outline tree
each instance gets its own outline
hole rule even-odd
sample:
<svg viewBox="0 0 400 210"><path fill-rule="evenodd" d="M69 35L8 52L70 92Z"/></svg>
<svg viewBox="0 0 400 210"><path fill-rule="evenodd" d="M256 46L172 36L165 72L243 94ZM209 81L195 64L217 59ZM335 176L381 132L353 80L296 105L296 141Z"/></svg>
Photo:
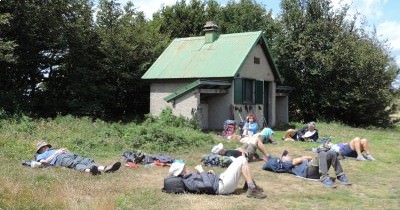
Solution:
<svg viewBox="0 0 400 210"><path fill-rule="evenodd" d="M282 25L282 29L273 47L277 60L278 66L289 85L294 87L295 91L291 96L290 110L292 119L308 121L317 119L336 120L355 125L387 125L393 97L390 91L390 84L398 71L392 64L390 56L385 45L366 33L362 33L364 29L355 27L355 19L346 21L348 6L333 11L330 0L283 0L281 4L282 13L279 18ZM370 114L373 109L374 114Z"/></svg>

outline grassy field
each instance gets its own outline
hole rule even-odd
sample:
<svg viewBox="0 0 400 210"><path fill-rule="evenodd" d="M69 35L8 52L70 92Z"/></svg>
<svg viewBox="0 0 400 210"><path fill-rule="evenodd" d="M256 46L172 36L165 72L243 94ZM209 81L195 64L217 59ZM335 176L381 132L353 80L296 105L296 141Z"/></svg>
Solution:
<svg viewBox="0 0 400 210"><path fill-rule="evenodd" d="M181 195L174 195L161 192L163 180L168 171L168 167L144 167L134 168L122 167L117 173L94 176L63 168L48 168L40 169L21 166L21 160L33 158L34 146L39 139L44 138L55 146L66 147L76 152L94 158L99 164L106 164L119 159L123 151L135 149L138 145L129 143L141 137L137 135L150 135L136 132L138 124L111 124L99 121L93 122L87 119L64 118L52 120L33 121L29 120L15 121L0 121L0 209L400 209L400 147L399 142L400 128L388 129L362 129L349 127L334 123L317 123L321 137L332 136L334 142L345 142L356 136L364 137L369 139L372 153L378 161L368 161L342 160L342 166L353 184L350 188L339 184L338 189L327 189L318 182L303 180L288 174L276 174L261 170L262 162L251 162L250 166L258 185L262 186L268 195L267 199L260 200L247 198L246 193L240 190L243 180L238 187L237 194L228 196L196 195L187 194ZM191 166L198 164L202 155L208 153L213 144L221 141L229 148L234 148L240 144L225 141L217 136L207 135L207 137L216 139L205 144L196 142L190 147L167 153L176 158L183 159ZM313 143L296 143L279 142L279 145L266 145L269 152L273 155L279 155L286 148L292 156L313 155L306 149L317 146ZM198 137L187 130L189 138L194 142L205 136ZM275 135L278 140L284 132L278 130ZM145 150L152 147L143 147L144 151L148 153L160 152ZM224 171L219 168L213 168L218 172Z"/></svg>

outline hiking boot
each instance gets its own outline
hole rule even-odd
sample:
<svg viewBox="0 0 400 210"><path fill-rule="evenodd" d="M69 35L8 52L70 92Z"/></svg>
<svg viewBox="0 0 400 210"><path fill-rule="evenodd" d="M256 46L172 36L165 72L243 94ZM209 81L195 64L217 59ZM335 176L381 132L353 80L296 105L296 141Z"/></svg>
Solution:
<svg viewBox="0 0 400 210"><path fill-rule="evenodd" d="M373 161L377 160L370 154L366 154L368 155L365 155L365 159L372 161Z"/></svg>
<svg viewBox="0 0 400 210"><path fill-rule="evenodd" d="M347 186L349 186L353 183L349 182L349 181L345 175L344 174L339 176L338 175L337 180L338 180L343 184Z"/></svg>
<svg viewBox="0 0 400 210"><path fill-rule="evenodd" d="M356 160L359 161L365 161L366 159L361 155L357 157Z"/></svg>
<svg viewBox="0 0 400 210"><path fill-rule="evenodd" d="M248 185L246 181L242 189L244 190L248 190Z"/></svg>
<svg viewBox="0 0 400 210"><path fill-rule="evenodd" d="M336 186L335 184L330 177L328 177L324 179L321 183L325 186L331 188L335 188Z"/></svg>
<svg viewBox="0 0 400 210"><path fill-rule="evenodd" d="M105 167L104 171L105 173L109 173L117 171L120 167L121 166L121 162L116 162L111 165Z"/></svg>
<svg viewBox="0 0 400 210"><path fill-rule="evenodd" d="M98 175L102 174L101 173L98 169L98 167L94 165L90 168L90 173L95 176Z"/></svg>
<svg viewBox="0 0 400 210"><path fill-rule="evenodd" d="M253 189L248 189L247 193L247 197L252 198L263 199L267 197L267 195L263 192L258 189L259 188L255 188Z"/></svg>

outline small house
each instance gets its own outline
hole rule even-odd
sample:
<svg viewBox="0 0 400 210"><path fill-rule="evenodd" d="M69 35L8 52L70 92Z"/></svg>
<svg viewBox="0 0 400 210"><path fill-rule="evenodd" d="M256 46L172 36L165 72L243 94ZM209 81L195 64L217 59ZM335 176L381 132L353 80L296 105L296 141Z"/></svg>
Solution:
<svg viewBox="0 0 400 210"><path fill-rule="evenodd" d="M222 129L224 121L230 119L240 122L245 120L246 116L251 112L255 115L260 126L266 124L272 127L278 124L288 124L288 88L281 86L283 80L275 64L262 31L227 34L219 34L217 25L212 22L208 22L204 27L204 36L197 37L175 38L142 77L142 79L150 80L150 113L157 116L165 107L170 107L175 115L181 115L189 118L198 117L201 128L215 130Z"/></svg>

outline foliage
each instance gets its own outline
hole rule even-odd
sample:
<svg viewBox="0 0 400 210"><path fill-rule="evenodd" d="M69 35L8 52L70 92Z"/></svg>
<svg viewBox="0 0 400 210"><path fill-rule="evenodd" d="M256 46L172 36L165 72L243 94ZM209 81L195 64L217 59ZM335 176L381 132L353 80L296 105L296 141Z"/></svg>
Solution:
<svg viewBox="0 0 400 210"><path fill-rule="evenodd" d="M283 11L280 18L282 29L273 48L276 56L278 66L285 78L288 85L292 86L296 89L291 96L290 110L292 119L308 121L318 119L337 120L354 125L373 125L386 126L391 124L389 116L393 109L393 95L390 89L390 85L399 70L390 56L387 46L378 40L374 35L370 35L361 28L355 26L355 20L346 21L348 6L334 11L329 0L283 0L281 6Z"/></svg>
<svg viewBox="0 0 400 210"><path fill-rule="evenodd" d="M214 143L214 138L210 135L201 133L197 128L198 121L187 119L181 116L178 117L173 115L171 109L164 109L159 117L149 115L143 123L137 127L129 128L124 137L124 140L132 144L132 148L136 149L140 148L155 151L162 151L175 152L194 148L205 145Z"/></svg>

